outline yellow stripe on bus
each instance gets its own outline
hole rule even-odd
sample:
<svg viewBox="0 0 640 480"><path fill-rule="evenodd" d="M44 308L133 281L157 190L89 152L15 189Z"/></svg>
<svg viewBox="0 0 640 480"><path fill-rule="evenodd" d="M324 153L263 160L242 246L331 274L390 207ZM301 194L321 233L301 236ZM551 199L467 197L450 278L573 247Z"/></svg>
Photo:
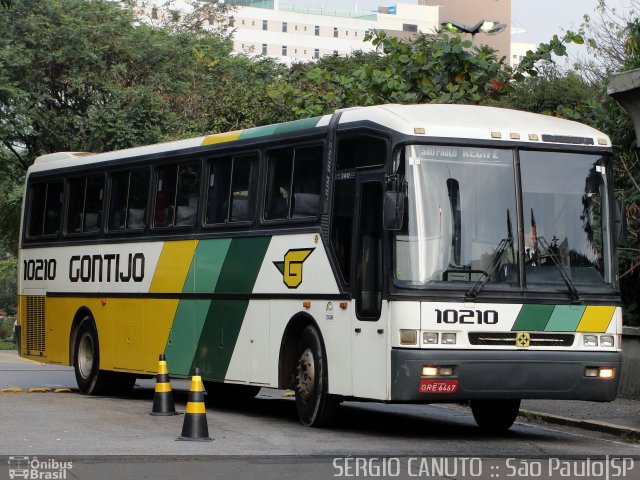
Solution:
<svg viewBox="0 0 640 480"><path fill-rule="evenodd" d="M150 293L181 293L189 270L194 253L198 244L198 240L188 240L186 241L179 241L165 242L162 249L150 288Z"/></svg>
<svg viewBox="0 0 640 480"><path fill-rule="evenodd" d="M585 311L577 328L576 332L588 332L603 333L607 331L608 327L612 320L615 312L615 306L588 306Z"/></svg>
<svg viewBox="0 0 640 480"><path fill-rule="evenodd" d="M236 141L240 136L243 130L234 131L206 136L202 143L202 146L223 143L227 142Z"/></svg>

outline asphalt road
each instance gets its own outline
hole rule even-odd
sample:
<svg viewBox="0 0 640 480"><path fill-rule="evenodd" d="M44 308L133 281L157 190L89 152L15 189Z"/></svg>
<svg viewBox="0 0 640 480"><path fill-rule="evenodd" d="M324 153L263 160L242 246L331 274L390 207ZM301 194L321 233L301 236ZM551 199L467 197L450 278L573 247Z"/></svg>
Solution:
<svg viewBox="0 0 640 480"><path fill-rule="evenodd" d="M399 478L413 477L422 458L444 457L455 463L456 471L428 471L418 476L435 478L567 478L536 475L537 469L550 474L549 458L578 459L612 457L632 458L635 468L625 470L624 478L640 478L640 446L600 433L568 428L518 422L505 434L490 437L477 428L469 410L457 405L388 405L347 401L341 406L335 428L329 429L310 429L298 424L293 399L276 390L263 389L255 399L223 407L207 404L207 422L212 442L178 442L184 416L154 417L149 415L153 398L153 380L139 380L132 395L125 398L89 397L76 393L27 393L27 389L35 387L76 387L73 369L66 367L40 364L22 359L10 352L0 352L0 388L21 387L22 393L0 393L0 457L0 479L9 478L8 456L76 462L65 478L184 478L186 474L195 478L331 478L335 476L394 477L396 464L375 463L371 458L397 457ZM184 411L188 381L173 381L177 409ZM480 475L471 475L469 463L464 476L462 458L482 458ZM524 462L517 471L517 464L505 465L510 456ZM569 478L605 478L596 475Z"/></svg>

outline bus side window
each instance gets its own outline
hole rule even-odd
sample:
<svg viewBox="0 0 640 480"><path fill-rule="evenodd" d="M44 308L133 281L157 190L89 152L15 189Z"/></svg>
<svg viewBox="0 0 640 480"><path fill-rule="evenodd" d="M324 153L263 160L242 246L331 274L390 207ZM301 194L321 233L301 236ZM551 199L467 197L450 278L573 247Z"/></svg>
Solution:
<svg viewBox="0 0 640 480"><path fill-rule="evenodd" d="M200 178L201 177L200 164L191 164L187 165L180 165L179 169L175 211L176 211L175 226L192 226L196 225L198 207Z"/></svg>
<svg viewBox="0 0 640 480"><path fill-rule="evenodd" d="M127 229L144 229L146 225L147 204L149 188L149 168L141 168L131 172L130 176L126 226Z"/></svg>
<svg viewBox="0 0 640 480"><path fill-rule="evenodd" d="M33 185L30 190L29 220L27 233L29 237L35 237L58 234L60 230L60 221L62 202L63 182L44 183Z"/></svg>
<svg viewBox="0 0 640 480"><path fill-rule="evenodd" d="M100 231L103 209L104 185L104 176L99 175L97 176L74 178L69 181L67 221L67 233L94 233Z"/></svg>
<svg viewBox="0 0 640 480"><path fill-rule="evenodd" d="M338 153L336 165L336 170L349 170L373 167L384 165L387 155L387 144L386 139L370 135L359 135L350 137L343 137L338 140Z"/></svg>
<svg viewBox="0 0 640 480"><path fill-rule="evenodd" d="M173 206L175 199L175 191L177 172L177 165L170 165L157 168L156 187L156 192L154 212L154 227L166 227L173 224Z"/></svg>
<svg viewBox="0 0 640 480"><path fill-rule="evenodd" d="M41 236L43 233L44 218L45 210L45 204L47 196L47 188L48 186L45 182L40 184L32 185L30 191L29 227L28 232L29 237L34 237Z"/></svg>
<svg viewBox="0 0 640 480"><path fill-rule="evenodd" d="M252 184L257 175L256 169L257 161L257 156L246 156L244 157L234 158L231 186L231 201L229 215L229 222L249 221L254 218L255 196L255 188Z"/></svg>
<svg viewBox="0 0 640 480"><path fill-rule="evenodd" d="M320 147L304 148L296 149L292 191L293 191L291 213L292 218L316 216L320 214L320 189L322 174L323 149Z"/></svg>
<svg viewBox="0 0 640 480"><path fill-rule="evenodd" d="M356 314L360 320L378 320L381 312L382 291L383 283L382 242L382 207L383 189L379 182L362 183L359 213L359 231L357 252L356 275Z"/></svg>
<svg viewBox="0 0 640 480"><path fill-rule="evenodd" d="M209 184L207 198L206 224L217 224L221 223L249 221L254 218L255 198L255 179L257 175L257 155L248 155L247 156L227 158L219 158L211 160L209 171Z"/></svg>
<svg viewBox="0 0 640 480"><path fill-rule="evenodd" d="M149 187L149 172L147 168L140 168L135 170L115 173L111 175L110 190L110 203L108 225L109 230L113 231L124 230L137 230L145 228L146 224L146 214L147 198Z"/></svg>
<svg viewBox="0 0 640 480"><path fill-rule="evenodd" d="M285 219L289 217L289 204L291 193L291 183L293 171L293 148L289 148L282 150L269 152L267 172L267 186L264 217L266 220Z"/></svg>
<svg viewBox="0 0 640 480"><path fill-rule="evenodd" d="M127 196L128 194L129 172L119 172L111 175L110 186L110 205L108 215L108 229L111 231L125 229Z"/></svg>
<svg viewBox="0 0 640 480"><path fill-rule="evenodd" d="M269 152L267 175L267 187L264 216L266 220L314 217L318 216L320 212L320 190L322 174L323 148L319 146L292 148Z"/></svg>
<svg viewBox="0 0 640 480"><path fill-rule="evenodd" d="M55 235L59 234L60 230L64 184L62 181L49 183L47 186L47 196L45 206L43 235Z"/></svg>

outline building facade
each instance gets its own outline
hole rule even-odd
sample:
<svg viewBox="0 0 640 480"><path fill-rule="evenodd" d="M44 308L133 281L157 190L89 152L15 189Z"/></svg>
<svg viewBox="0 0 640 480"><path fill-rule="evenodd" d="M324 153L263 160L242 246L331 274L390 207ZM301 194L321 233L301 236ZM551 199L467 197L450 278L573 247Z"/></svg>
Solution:
<svg viewBox="0 0 640 480"><path fill-rule="evenodd" d="M367 32L374 29L387 31L391 34L400 33L413 36L419 32L432 33L438 29L438 7L404 4L399 4L390 12L388 8L377 12L369 12L303 7L281 4L278 0L270 1L260 0L256 1L244 0L235 2L236 8L230 19L230 27L233 31L234 50L238 52L275 57L284 62L291 63L316 59L326 55L346 55L358 50L369 51L374 47L363 40Z"/></svg>

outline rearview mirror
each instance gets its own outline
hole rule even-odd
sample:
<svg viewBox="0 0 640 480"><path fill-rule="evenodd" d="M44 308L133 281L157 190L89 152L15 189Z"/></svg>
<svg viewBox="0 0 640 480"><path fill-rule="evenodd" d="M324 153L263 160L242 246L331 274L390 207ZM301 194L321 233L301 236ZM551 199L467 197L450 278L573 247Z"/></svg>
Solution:
<svg viewBox="0 0 640 480"><path fill-rule="evenodd" d="M617 246L622 247L626 246L627 242L627 228L626 207L624 198L620 197L616 197L614 204L614 213L613 217L615 239Z"/></svg>
<svg viewBox="0 0 640 480"><path fill-rule="evenodd" d="M402 191L385 191L383 210L383 225L386 230L397 231L401 229L403 225L406 193Z"/></svg>

